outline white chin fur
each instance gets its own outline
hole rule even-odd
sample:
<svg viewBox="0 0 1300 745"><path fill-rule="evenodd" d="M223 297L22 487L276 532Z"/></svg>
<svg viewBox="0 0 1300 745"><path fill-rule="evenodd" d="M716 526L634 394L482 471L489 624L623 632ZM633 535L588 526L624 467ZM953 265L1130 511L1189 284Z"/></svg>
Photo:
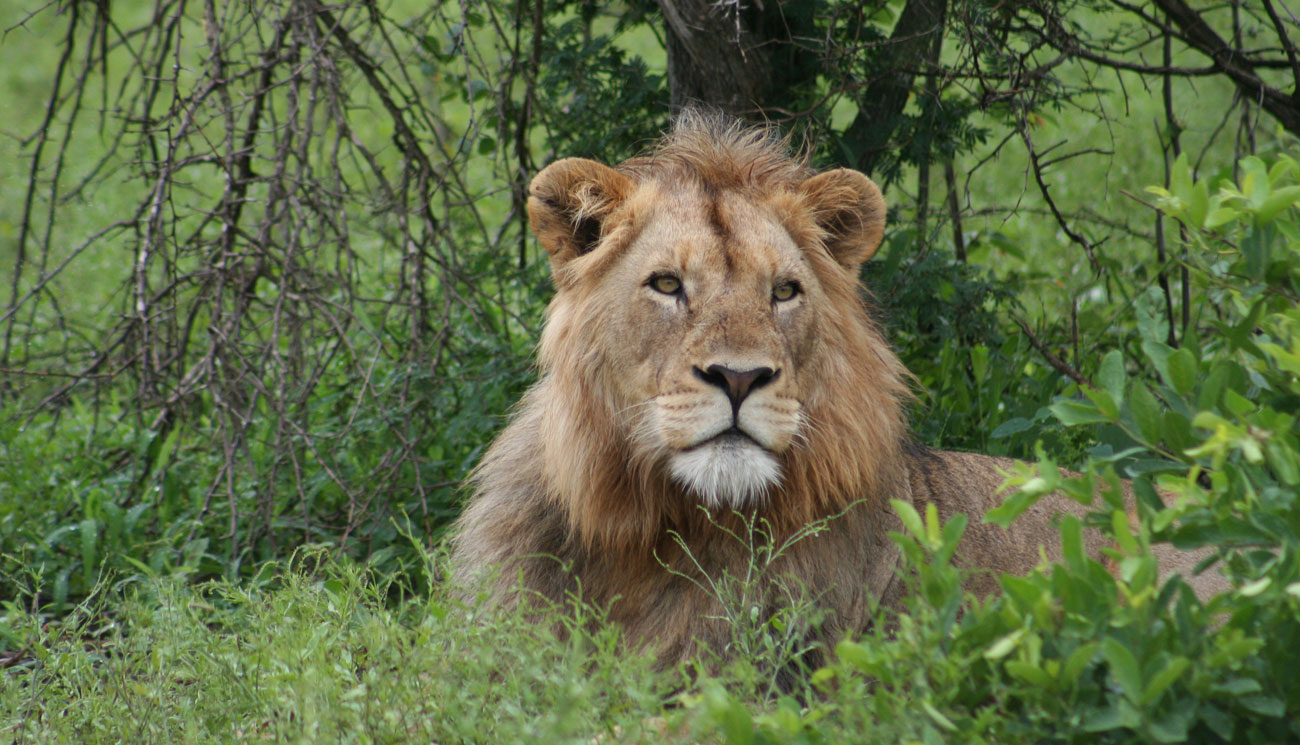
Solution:
<svg viewBox="0 0 1300 745"><path fill-rule="evenodd" d="M690 450L674 454L670 463L673 476L682 486L696 494L710 510L727 507L740 508L762 502L769 490L777 485L781 478L780 464L772 455L753 443L724 440L705 443Z"/></svg>

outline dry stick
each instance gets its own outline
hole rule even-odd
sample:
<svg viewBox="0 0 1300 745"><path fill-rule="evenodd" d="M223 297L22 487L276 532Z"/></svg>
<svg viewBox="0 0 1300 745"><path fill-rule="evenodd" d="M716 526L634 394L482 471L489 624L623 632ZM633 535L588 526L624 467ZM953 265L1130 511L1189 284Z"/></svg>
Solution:
<svg viewBox="0 0 1300 745"><path fill-rule="evenodd" d="M1099 274L1101 270L1094 253L1094 246L1081 235L1072 229L1056 204L1043 177L1039 154L1035 149L1032 138L1028 130L1028 125L1023 110L1018 110L1017 115L1017 127L1025 144L1030 161L1030 166L1036 182L1052 214L1061 228L1071 240L1083 248L1094 273Z"/></svg>
<svg viewBox="0 0 1300 745"><path fill-rule="evenodd" d="M1013 320L1022 330L1031 344L1044 358L1050 365L1060 373L1083 385L1092 385L1091 381L1076 369L1058 357L1042 342L1036 336L1024 320L1013 316Z"/></svg>
<svg viewBox="0 0 1300 745"><path fill-rule="evenodd" d="M1263 0L1263 5L1278 36L1279 42L1282 44L1291 68L1293 80L1300 81L1300 61L1297 57L1296 49L1290 42L1289 35L1282 20L1278 15L1271 0Z"/></svg>
<svg viewBox="0 0 1300 745"><path fill-rule="evenodd" d="M967 262L967 258L961 219L961 213L957 189L957 181L952 157L944 161L944 172L947 189L947 203L952 227L955 258L963 264Z"/></svg>
<svg viewBox="0 0 1300 745"><path fill-rule="evenodd" d="M1201 16L1199 12L1180 0L1154 0L1155 6L1164 11L1171 24L1157 24L1164 28L1176 27L1179 39L1213 60L1215 64L1233 83L1259 100L1262 107L1275 117L1282 126L1293 133L1300 134L1300 109L1291 95L1266 83L1253 69L1262 66L1261 61L1247 56L1242 49L1229 46ZM1129 3L1113 0L1115 4L1128 9L1146 18L1152 17ZM1285 47L1291 46L1287 37L1278 40Z"/></svg>
<svg viewBox="0 0 1300 745"><path fill-rule="evenodd" d="M930 69L924 85L924 94L931 106L938 106L941 93L938 70L945 28L946 5L940 8L932 45L924 62ZM931 150L928 141L918 169L918 190L917 225L918 234L923 246L928 242L928 232L926 228L928 217L930 190L930 158Z"/></svg>
<svg viewBox="0 0 1300 745"><path fill-rule="evenodd" d="M1168 330L1166 342L1171 347L1176 347L1178 343L1175 332L1174 313L1171 287L1165 268L1168 262L1163 212L1156 210L1154 214L1156 236L1155 245L1159 266L1157 278L1165 303L1165 310ZM1171 167L1169 150L1170 144L1175 143L1174 134L1175 123L1172 112L1172 90L1171 76L1166 73L1163 77L1162 97L1164 102L1165 118L1165 132L1160 132L1157 128L1157 135L1161 141L1164 176L1164 185L1167 189L1171 184ZM1166 66L1171 62L1171 35L1167 30L1163 35L1162 55Z"/></svg>
<svg viewBox="0 0 1300 745"><path fill-rule="evenodd" d="M523 70L525 86L522 110L515 124L515 148L517 172L515 178L517 211L519 223L518 249L519 253L519 270L525 269L527 264L527 237L529 233L526 206L526 187L529 172L533 167L531 151L527 134L529 130L535 101L535 90L540 69L540 61L544 28L543 19L543 0L534 0L532 11L533 37L527 65ZM518 36L515 43L518 47Z"/></svg>
<svg viewBox="0 0 1300 745"><path fill-rule="evenodd" d="M16 310L19 306L20 283L26 259L27 238L31 228L31 218L42 155L60 96L64 73L73 50L81 3L72 3L63 52L56 67L53 90L47 100L45 116L37 132L35 150L32 157L24 202L23 215L16 244L16 260L11 282L11 295L3 346L0 350L0 366L8 366ZM6 384L0 387L0 399L9 392Z"/></svg>
<svg viewBox="0 0 1300 745"><path fill-rule="evenodd" d="M306 138L316 136L298 126L291 115L289 138L299 145L300 168L295 172L261 176L244 167L269 143L285 152L277 100L261 82L269 73L273 87L285 85L275 75L287 63L270 44L241 55L251 60L254 66L232 72L225 66L234 48L223 33L211 47L219 57L207 59L207 71L198 71L200 90L180 96L155 115L153 101L171 85L171 53L181 51L175 44L180 14L160 11L149 25L151 35L139 53L132 50L134 79L147 81L120 93L127 117L138 125L140 162L152 171L154 189L137 203L137 210L155 210L147 227L153 232L140 238L150 253L145 262L151 284L157 284L158 261L163 262L167 286L144 288L145 316L133 315L114 327L104 349L74 381L140 371L143 353L154 355L143 374L158 383L164 399L137 402L138 408L162 403L156 421L180 421L182 399L205 387L219 408L227 462L212 484L203 506L206 515L213 493L223 491L233 499L238 493L241 462L249 450L253 416L264 402L285 420L274 452L277 464L302 457L294 476L305 507L308 473L302 473L310 451L347 496L352 515L347 528L351 533L382 491L382 485L352 492L325 458L326 442L310 438L303 397L317 385L332 358L348 348L361 367L365 366L352 348L347 329L355 318L351 304L360 298L354 286L344 286L342 299L317 296L316 274L301 261L313 226L303 222L317 209L325 230L340 242L338 276L347 275L347 234L345 205L340 201L337 215L326 214L331 197L360 192L343 185L333 188L323 185L306 165ZM459 304L481 322L484 307L505 302L482 291L455 258L454 243L438 244L439 254L425 253L412 224L402 230L406 245L414 243L424 259L437 261L446 278L441 328L436 338L434 369L449 341L450 316ZM271 322L279 324L277 333L293 339L292 350L278 357L266 345L271 332L250 309L264 302L252 292L255 278L236 271L249 243L257 255L281 259L283 283ZM178 175L190 166L225 162L230 180L214 211L192 210L197 220L188 223L187 236L177 235L185 215L176 213L181 192L187 185ZM253 44L262 38L260 28L277 28L283 33L287 22L296 34L313 21L298 9L289 21L258 20L259 29L237 28L229 20L243 21L250 17L237 10L219 12L210 4L211 27L226 29ZM313 357L314 368L296 397L283 385L294 376L305 353L304 339L316 323L324 323L335 335L328 357ZM236 210L253 194L254 185L273 177L278 209L267 210L261 225L247 225L249 209L234 219ZM414 456L420 439L397 431L401 446L390 451L372 473L386 483ZM470 203L463 174L450 166L444 190L438 194L441 217ZM409 123L419 128L435 121L414 102L413 85L407 79L406 90L398 89L392 96ZM434 188L433 180L444 178L439 170L416 173L418 164L408 157L407 184L425 195ZM246 125L221 127L220 113L213 115L208 101L237 90L238 105L228 99L221 109L228 117L246 106L239 118ZM257 351L242 352L252 346L274 354L267 359L281 366L281 386L276 390L257 363ZM328 71L335 60L309 38L298 46L323 58L315 68L323 81L333 80ZM142 321L158 343L127 352L125 361L113 356L121 345L137 341ZM193 343L192 332L208 327L210 342L197 361L186 358L186 343ZM359 178L376 178L384 184L383 171L358 140L350 151L369 162L370 170ZM239 522L255 517L242 502L232 502L231 536L234 541ZM427 210L423 215L425 237L439 237L443 229ZM212 128L231 137L226 143L204 142L208 121L216 122ZM253 128L248 113L260 96L267 102ZM334 163L338 166L338 148L351 137L346 126L339 126ZM372 71L381 86L396 87L384 70ZM418 487L422 500L425 492L448 484L427 484L421 479ZM198 286L197 294L185 301L179 293L188 286ZM470 212L481 233L488 235L482 215ZM502 308L514 322L527 326L527 321L508 308ZM179 309L183 302L189 305L187 319L177 325ZM209 145L209 153L186 155L187 149ZM442 143L440 129L428 126L433 142ZM422 312L426 303L414 296L413 312ZM187 273L179 271L194 260L200 267ZM138 305L141 295L138 284L131 290ZM224 254L227 263L221 263L223 244L235 249ZM212 230L214 222L225 225L223 234ZM306 449L290 445L294 441L306 442ZM492 240L495 246L509 239L503 236ZM65 93L58 99L60 106L71 97ZM367 382L359 395L375 388ZM407 409L407 429L414 427ZM369 380L372 369L359 371ZM383 344L382 335L373 335L377 344ZM72 262L85 248L73 251ZM473 293L462 298L461 288ZM183 371L176 383L172 375ZM166 148L163 138L172 135ZM199 178L196 190L206 183ZM313 514L308 514L309 533ZM313 201L318 193L324 202ZM399 66L402 77L408 72Z"/></svg>
<svg viewBox="0 0 1300 745"><path fill-rule="evenodd" d="M1185 261L1186 255L1187 235L1185 226L1179 221L1180 249L1180 270L1181 332L1185 339L1190 323L1190 283L1189 270ZM1167 128L1169 132L1173 160L1177 160L1181 153L1181 126L1174 117L1172 91L1172 76L1165 76L1162 94ZM1163 54L1165 63L1172 62L1172 38L1166 34L1164 38ZM1171 312L1168 319L1170 327L1170 346L1178 346L1173 336L1174 319ZM1166 154L1166 189L1170 184L1172 163Z"/></svg>
<svg viewBox="0 0 1300 745"><path fill-rule="evenodd" d="M53 160L53 171L50 177L46 213L46 222L40 244L40 253L36 269L37 276L44 278L50 257L60 182L64 172L68 148L72 138L73 127L81 110L86 88L86 81L92 71L92 65L88 62L82 68L73 84L70 106L71 112L65 124L63 135L60 139L56 155ZM99 7L96 16L97 20L86 42L86 58L91 59L102 25L98 21L105 13L104 7ZM54 316L63 335L65 348L68 342L69 333L64 315L61 310L57 295L50 293L49 299L54 307ZM28 328L36 327L38 301L30 304ZM24 358L29 355L32 336L29 332L24 345Z"/></svg>
<svg viewBox="0 0 1300 745"><path fill-rule="evenodd" d="M139 217L143 209L142 205L131 218L113 223L97 231L75 248L48 274L43 274L39 282L29 290L0 317L0 324L8 321L30 299L45 288L52 281L59 276L66 267L92 245L105 235L112 231L131 227Z"/></svg>

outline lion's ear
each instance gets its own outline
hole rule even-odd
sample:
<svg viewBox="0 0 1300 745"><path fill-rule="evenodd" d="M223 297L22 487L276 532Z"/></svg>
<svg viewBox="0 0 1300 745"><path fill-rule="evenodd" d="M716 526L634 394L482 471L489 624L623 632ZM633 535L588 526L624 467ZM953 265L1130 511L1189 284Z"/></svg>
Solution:
<svg viewBox="0 0 1300 745"><path fill-rule="evenodd" d="M530 185L527 207L533 231L550 256L553 268L556 272L569 261L594 249L602 234L602 221L630 194L632 183L627 176L601 163L581 158L569 158L555 162L536 175Z"/></svg>
<svg viewBox="0 0 1300 745"><path fill-rule="evenodd" d="M852 271L874 254L882 241L886 211L885 204L880 190L870 178L856 171L847 169L834 169L804 180L799 189L812 213L815 221L825 231L825 247L841 265Z"/></svg>

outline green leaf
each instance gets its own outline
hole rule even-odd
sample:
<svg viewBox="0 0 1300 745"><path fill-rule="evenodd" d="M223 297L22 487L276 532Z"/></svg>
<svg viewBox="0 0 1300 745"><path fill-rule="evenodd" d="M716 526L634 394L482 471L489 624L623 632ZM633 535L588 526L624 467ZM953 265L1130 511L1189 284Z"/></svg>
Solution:
<svg viewBox="0 0 1300 745"><path fill-rule="evenodd" d="M998 439L1029 430L1034 425L1030 420L1022 417L1015 417L1005 421L993 430L990 434L993 439Z"/></svg>
<svg viewBox="0 0 1300 745"><path fill-rule="evenodd" d="M839 660L863 672L872 673L873 664L870 656L864 647L860 644L852 641L845 640L838 643L835 650L836 656Z"/></svg>
<svg viewBox="0 0 1300 745"><path fill-rule="evenodd" d="M1056 681L1042 668L1024 661L1013 660L1005 663L1006 670L1011 675L1035 686L1049 690L1054 687Z"/></svg>
<svg viewBox="0 0 1300 745"><path fill-rule="evenodd" d="M1097 379L1102 388L1106 390L1110 397L1117 405L1124 403L1126 376L1122 353L1117 350L1113 350L1104 355L1098 371Z"/></svg>
<svg viewBox="0 0 1300 745"><path fill-rule="evenodd" d="M1239 587L1238 594L1243 597L1256 597L1269 587L1272 581L1270 577L1264 577Z"/></svg>
<svg viewBox="0 0 1300 745"><path fill-rule="evenodd" d="M1255 227L1241 242L1241 252L1245 262L1245 274L1251 278L1258 280L1263 278L1271 260L1272 248L1270 239L1272 231L1266 226Z"/></svg>
<svg viewBox="0 0 1300 745"><path fill-rule="evenodd" d="M1088 386L1080 388L1084 394L1097 408L1106 421L1113 421L1118 418L1119 412L1117 404L1108 391L1102 388L1095 388Z"/></svg>
<svg viewBox="0 0 1300 745"><path fill-rule="evenodd" d="M1192 391L1196 382L1198 371L1198 365L1191 351L1185 347L1175 350L1169 354L1166 361L1168 377L1167 381L1175 391L1184 396Z"/></svg>
<svg viewBox="0 0 1300 745"><path fill-rule="evenodd" d="M1294 449L1275 439L1270 439L1265 446L1265 450L1269 464L1281 480L1288 486L1300 485L1300 467L1297 463L1297 455Z"/></svg>
<svg viewBox="0 0 1300 745"><path fill-rule="evenodd" d="M921 517L912 504L898 499L891 499L890 502L903 525L912 536L916 540L924 545L926 541L926 532Z"/></svg>
<svg viewBox="0 0 1300 745"><path fill-rule="evenodd" d="M943 563L948 562L959 546L968 523L968 519L965 513L954 513L943 526L941 537L941 546L936 558Z"/></svg>
<svg viewBox="0 0 1300 745"><path fill-rule="evenodd" d="M95 519L89 518L80 522L78 529L80 534L80 544L83 574L87 592L93 585L98 566L97 545L99 536L98 523Z"/></svg>
<svg viewBox="0 0 1300 745"><path fill-rule="evenodd" d="M1255 156L1247 156L1238 163L1243 174L1239 185L1241 193L1247 198L1253 208L1257 210L1268 197L1271 187L1267 172L1262 160Z"/></svg>
<svg viewBox="0 0 1300 745"><path fill-rule="evenodd" d="M1206 702L1202 702L1199 713L1202 721L1217 735L1224 741L1232 741L1235 725L1235 719L1219 708Z"/></svg>
<svg viewBox="0 0 1300 745"><path fill-rule="evenodd" d="M1142 693L1140 704L1146 706L1155 702L1190 666L1190 660L1180 656L1175 656L1168 661L1161 670L1152 677L1148 682Z"/></svg>
<svg viewBox="0 0 1300 745"><path fill-rule="evenodd" d="M989 350L985 345L976 345L970 349L970 355L973 375L976 382L985 382L988 372Z"/></svg>
<svg viewBox="0 0 1300 745"><path fill-rule="evenodd" d="M1121 728L1134 728L1140 725L1141 718L1138 712L1127 702L1121 699L1111 699L1109 705L1093 709L1084 713L1081 724L1084 731L1089 732L1103 732Z"/></svg>
<svg viewBox="0 0 1300 745"><path fill-rule="evenodd" d="M1147 443L1154 444L1161 442L1162 407L1158 401L1145 384L1138 383L1132 391L1130 397L1130 409L1135 423L1141 436Z"/></svg>
<svg viewBox="0 0 1300 745"><path fill-rule="evenodd" d="M1074 685L1095 656L1099 645L1095 642L1090 642L1081 646L1072 652L1066 660L1061 673L1062 683L1068 686Z"/></svg>
<svg viewBox="0 0 1300 745"><path fill-rule="evenodd" d="M1276 697L1260 693L1241 697L1238 701L1245 708L1255 713L1269 717L1282 717L1285 713L1285 706L1282 700Z"/></svg>
<svg viewBox="0 0 1300 745"><path fill-rule="evenodd" d="M1179 743L1186 742L1188 738L1188 731L1195 718L1196 710L1196 701L1188 699L1184 699L1176 704L1171 711L1160 717L1149 722L1147 729L1152 740L1159 743Z"/></svg>
<svg viewBox="0 0 1300 745"><path fill-rule="evenodd" d="M1234 696L1240 696L1261 691L1262 687L1258 681L1250 678L1234 678L1212 686L1215 692L1225 693Z"/></svg>
<svg viewBox="0 0 1300 745"><path fill-rule="evenodd" d="M951 721L929 702L923 699L920 702L921 707L940 728L950 732L954 732L958 729Z"/></svg>
<svg viewBox="0 0 1300 745"><path fill-rule="evenodd" d="M1199 227L1203 225L1209 208L1210 201L1207 182L1203 179L1194 184L1187 198L1187 220L1192 226Z"/></svg>
<svg viewBox="0 0 1300 745"><path fill-rule="evenodd" d="M926 503L925 524L925 543L932 550L938 549L941 544L940 533L940 524L937 509L937 505L933 502Z"/></svg>
<svg viewBox="0 0 1300 745"><path fill-rule="evenodd" d="M1204 222L1204 227L1209 230L1214 230L1240 218L1243 213L1239 210L1231 207L1221 206L1210 210Z"/></svg>
<svg viewBox="0 0 1300 745"><path fill-rule="evenodd" d="M1025 629L1022 628L1005 635L989 646L983 653L984 658L990 660L997 660L1002 658L1014 650L1025 633Z"/></svg>
<svg viewBox="0 0 1300 745"><path fill-rule="evenodd" d="M1197 401L1198 409L1216 409L1220 396L1233 374L1233 366L1222 361L1212 363L1210 373L1202 384Z"/></svg>
<svg viewBox="0 0 1300 745"><path fill-rule="evenodd" d="M150 445L149 462L151 463L149 476L145 483L151 483L161 470L169 464L170 457L180 433L180 427L173 427L166 437L161 439L156 437Z"/></svg>
<svg viewBox="0 0 1300 745"><path fill-rule="evenodd" d="M1005 528L1017 517L1041 498L1044 493L1024 490L1018 490L1008 495L999 506L987 511L984 516L984 522L998 525Z"/></svg>
<svg viewBox="0 0 1300 745"><path fill-rule="evenodd" d="M752 717L742 704L730 698L717 714L727 742L733 745L751 745L755 739L754 723Z"/></svg>
<svg viewBox="0 0 1300 745"><path fill-rule="evenodd" d="M1086 560L1082 534L1082 525L1078 518L1072 515L1065 515L1062 519L1060 527L1060 533L1062 540L1062 559L1069 566L1076 569L1081 568Z"/></svg>
<svg viewBox="0 0 1300 745"><path fill-rule="evenodd" d="M1166 314L1164 297L1158 288L1150 287L1146 292L1138 296L1135 304L1135 308L1139 330L1145 342L1153 342L1161 344L1168 340L1169 328L1169 322ZM1146 352L1146 343L1142 347Z"/></svg>
<svg viewBox="0 0 1300 745"><path fill-rule="evenodd" d="M1139 553L1139 546L1131 530L1127 513L1123 510L1112 510L1111 520L1114 537L1121 550L1131 556Z"/></svg>
<svg viewBox="0 0 1300 745"><path fill-rule="evenodd" d="M1111 420L1093 404L1072 400L1058 400L1049 407L1053 414L1066 426L1077 426L1081 425L1107 422Z"/></svg>
<svg viewBox="0 0 1300 745"><path fill-rule="evenodd" d="M1300 199L1300 186L1290 186L1275 190L1264 200L1257 210L1257 219L1260 224L1266 224L1272 221L1284 210L1296 204Z"/></svg>
<svg viewBox="0 0 1300 745"><path fill-rule="evenodd" d="M1141 696L1143 689L1141 672L1137 661L1132 652L1121 642L1113 637L1109 637L1102 642L1102 654L1108 663L1111 675L1130 700L1137 701Z"/></svg>
<svg viewBox="0 0 1300 745"><path fill-rule="evenodd" d="M52 597L53 604L57 610L66 607L69 594L69 575L74 567L66 566L60 571L56 575Z"/></svg>
<svg viewBox="0 0 1300 745"><path fill-rule="evenodd" d="M1169 189L1171 193L1185 200L1190 197L1192 189L1192 182L1190 168L1187 161L1187 155L1185 152L1180 154L1170 168L1170 178Z"/></svg>

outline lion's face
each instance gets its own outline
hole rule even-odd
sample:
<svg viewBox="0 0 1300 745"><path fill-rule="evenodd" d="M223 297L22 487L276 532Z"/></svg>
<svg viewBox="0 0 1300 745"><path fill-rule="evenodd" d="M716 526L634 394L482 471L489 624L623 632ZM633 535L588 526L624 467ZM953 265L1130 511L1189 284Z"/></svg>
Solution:
<svg viewBox="0 0 1300 745"><path fill-rule="evenodd" d="M803 363L816 356L818 302L808 297L820 293L820 285L803 253L771 209L732 191L710 197L696 185L664 193L659 184L645 187L658 192L632 231L635 236L608 269L596 302L613 315L599 344L612 350L619 374L614 380L627 431L639 452L658 454L674 479L712 506L739 505L761 497L781 480L781 455L797 440L803 427Z"/></svg>
<svg viewBox="0 0 1300 745"><path fill-rule="evenodd" d="M838 387L863 375L846 367L858 351L880 345L865 317L857 319L856 268L879 244L885 210L878 189L866 177L846 169L815 175L789 168L797 177L767 181L761 190L741 181L717 183L676 170L639 172L634 168L615 170L591 161L571 159L553 164L534 179L529 207L534 228L552 257L558 292L550 307L541 349L544 372L573 381L584 406L595 402L609 419L611 451L621 446L630 472L663 474L710 507L745 507L784 487L793 457L829 415Z"/></svg>

